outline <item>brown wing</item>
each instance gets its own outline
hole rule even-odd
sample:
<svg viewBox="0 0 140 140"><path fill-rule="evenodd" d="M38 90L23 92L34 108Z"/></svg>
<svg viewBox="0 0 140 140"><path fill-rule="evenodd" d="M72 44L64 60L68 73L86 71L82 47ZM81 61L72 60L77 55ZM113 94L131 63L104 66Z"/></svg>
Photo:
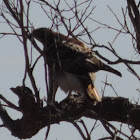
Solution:
<svg viewBox="0 0 140 140"><path fill-rule="evenodd" d="M61 43L66 45L66 47L68 47L70 49L74 50L78 52L84 53L85 54L90 53L92 52L90 48L80 41L75 39L71 38L68 37L63 35L63 34L55 32L47 28L41 28L33 30L32 34L33 36L34 37L45 45L45 46L48 45L47 47L51 46L50 45L50 44L55 43Z"/></svg>
<svg viewBox="0 0 140 140"><path fill-rule="evenodd" d="M110 72L111 72L119 76L121 76L121 73L114 69L101 62L100 60L95 57L95 55L90 48L83 43L78 40L67 37L59 33L53 32L52 30L45 28L40 28L33 31L32 35L41 42L42 42L44 46L44 50L46 50L46 54L48 65L56 64L57 69L62 69L65 71L77 74L81 74L89 72L96 72L100 70L104 70Z"/></svg>

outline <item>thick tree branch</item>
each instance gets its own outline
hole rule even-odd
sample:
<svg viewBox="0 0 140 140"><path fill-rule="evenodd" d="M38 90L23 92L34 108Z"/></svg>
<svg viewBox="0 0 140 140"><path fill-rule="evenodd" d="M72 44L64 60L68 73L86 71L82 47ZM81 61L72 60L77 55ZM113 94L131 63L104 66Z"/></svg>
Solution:
<svg viewBox="0 0 140 140"><path fill-rule="evenodd" d="M108 97L104 98L103 99L101 103L94 104L96 103L92 100L86 97L75 95L71 95L59 103L55 103L52 105L48 105L44 107L43 106L43 105L39 107L34 99L34 97L30 89L26 87L18 87L16 88L12 88L12 90L19 98L19 107L22 113L23 113L23 117L21 119L13 120L10 117L7 113L3 108L1 105L0 110L0 116L3 122L4 126L5 127L9 129L13 135L19 138L29 138L38 133L39 130L47 126L58 123L62 121L72 122L75 120L79 119L84 116L93 119L111 121L116 121L124 123L131 125L137 129L140 130L140 106L132 104L127 99L120 97L116 98L112 97Z"/></svg>

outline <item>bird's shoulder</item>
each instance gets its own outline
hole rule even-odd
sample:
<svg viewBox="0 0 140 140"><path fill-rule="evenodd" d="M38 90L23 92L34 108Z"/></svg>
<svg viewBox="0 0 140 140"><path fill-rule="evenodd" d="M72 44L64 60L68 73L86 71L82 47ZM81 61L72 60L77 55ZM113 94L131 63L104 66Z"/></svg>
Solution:
<svg viewBox="0 0 140 140"><path fill-rule="evenodd" d="M91 48L79 40L77 39L71 38L68 36L66 36L60 33L54 32L53 33L55 39L56 37L57 41L57 42L61 43L67 47L76 51L83 53L92 53L92 52Z"/></svg>

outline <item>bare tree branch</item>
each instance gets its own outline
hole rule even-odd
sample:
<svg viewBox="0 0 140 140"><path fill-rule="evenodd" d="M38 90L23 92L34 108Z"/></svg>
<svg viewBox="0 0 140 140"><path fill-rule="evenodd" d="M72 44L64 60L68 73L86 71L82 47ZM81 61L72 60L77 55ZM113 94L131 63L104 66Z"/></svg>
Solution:
<svg viewBox="0 0 140 140"><path fill-rule="evenodd" d="M4 127L8 128L12 135L21 139L30 138L34 135L37 134L40 129L47 127L45 139L48 138L50 130L52 124L56 124L62 121L65 121L73 124L76 128L81 136L85 140L91 140L91 132L96 128L97 120L90 131L88 130L86 125L81 119L81 121L84 132L75 120L80 119L83 117L87 117L93 119L98 120L108 133L111 136L102 138L102 140L107 139L112 139L121 140L121 137L118 137L117 133L128 139L137 139L134 134L135 130L140 130L140 107L137 103L133 104L126 99L121 97L113 98L115 97L105 97L100 103L83 96L74 95L70 95L59 103L55 102L53 104L51 98L53 91L53 71L48 67L46 58L44 56L44 52L36 43L32 36L31 31L34 27L30 19L30 10L32 2L38 4L47 17L51 22L51 29L60 32L60 28L64 28L67 33L67 37L71 36L72 38L81 40L85 43L92 46L92 48L98 47L106 50L112 54L116 59L115 61L110 60L104 56L102 56L97 50L92 52L109 64L114 64L124 63L128 69L136 78L140 80L139 74L133 69L132 65L140 65L140 60L134 61L130 59L125 59L119 55L112 44L108 42L109 46L99 45L101 43L96 43L91 33L103 27L110 30L117 32L112 42L114 43L118 38L122 34L131 36L132 41L132 45L136 52L140 53L140 17L139 10L140 2L136 4L135 0L127 0L128 8L122 8L123 22L113 10L109 5L108 8L115 18L120 27L119 29L104 23L100 22L93 18L94 16L93 12L96 7L92 5L92 1L86 0L81 2L74 0L71 6L68 1L64 0L63 1L67 7L61 7L61 0L55 1L51 3L45 0L37 0L33 1L29 0L3 0L3 3L0 8L0 15L6 23L13 31L9 33L2 32L0 38L9 36L10 35L14 35L22 43L25 60L25 70L23 78L23 86L19 86L11 89L19 98L18 107L4 97L5 96L0 95L0 99L6 104L0 104L0 117L4 123L0 127ZM36 67L41 57L44 59L44 73L46 88L46 92L44 93L47 97L44 103L40 98L40 94L37 83L33 74ZM129 136L109 123L109 121L121 122L133 127L131 130L131 136ZM24 114L21 119L13 120L4 108L9 107ZM88 21L98 24L98 26L90 31L88 26L84 23ZM33 90L33 92L25 86L26 80L29 77ZM133 33L130 29L127 19L128 13L135 31ZM40 55L33 61L32 50L35 48ZM112 84L108 84L107 79L104 88L108 85L112 87L113 91L117 94L113 88ZM28 41L32 44L31 52L30 53ZM86 36L88 37L89 41L82 39ZM68 13L72 13L72 16L67 17ZM86 5L85 9L80 9Z"/></svg>
<svg viewBox="0 0 140 140"><path fill-rule="evenodd" d="M55 105L51 106L47 106L43 107L43 106L38 107L38 106L33 97L34 97L30 90L25 87L26 88L20 87L16 87L18 88L12 88L12 91L14 91L14 93L18 94L19 100L19 107L22 108L23 117L21 119L13 120L10 117L2 107L0 109L0 115L3 122L4 127L6 127L11 131L12 135L13 135L19 138L29 138L36 134L40 129L55 123L58 123L62 121L71 122L75 120L79 119L84 116L90 118L99 120L102 122L104 118L106 121L116 121L128 124L134 127L139 130L140 130L140 124L139 120L140 114L139 106L138 105L134 105L128 101L129 100L121 97L114 98L110 97L103 98L103 99L101 103L94 104L93 100L87 98L82 96L72 95L68 97L59 103L55 103ZM107 125L111 126L110 124Z"/></svg>

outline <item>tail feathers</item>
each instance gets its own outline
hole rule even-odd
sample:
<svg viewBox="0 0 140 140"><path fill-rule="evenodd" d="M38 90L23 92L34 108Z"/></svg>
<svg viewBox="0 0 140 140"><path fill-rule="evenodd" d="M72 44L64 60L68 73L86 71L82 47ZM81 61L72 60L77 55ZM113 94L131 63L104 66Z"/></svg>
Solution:
<svg viewBox="0 0 140 140"><path fill-rule="evenodd" d="M122 77L122 74L118 71L114 69L109 66L104 64L103 69L102 70L110 72L119 76Z"/></svg>
<svg viewBox="0 0 140 140"><path fill-rule="evenodd" d="M90 97L90 98L95 99L99 102L101 102L101 98L96 88L91 84L89 86L88 84L87 92Z"/></svg>

